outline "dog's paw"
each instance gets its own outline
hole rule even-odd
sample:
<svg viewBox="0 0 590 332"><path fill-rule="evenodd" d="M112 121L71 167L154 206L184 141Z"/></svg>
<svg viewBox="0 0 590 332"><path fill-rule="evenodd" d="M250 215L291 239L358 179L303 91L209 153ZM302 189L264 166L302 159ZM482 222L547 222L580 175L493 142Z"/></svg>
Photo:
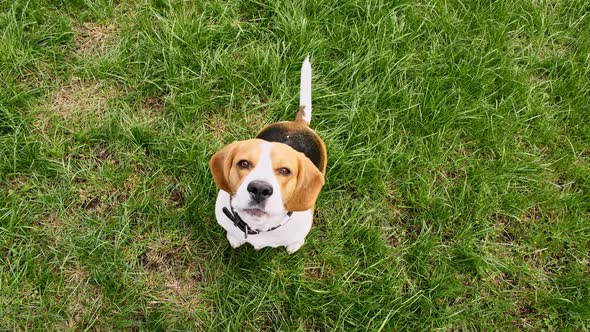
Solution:
<svg viewBox="0 0 590 332"><path fill-rule="evenodd" d="M286 246L286 249L289 254L292 254L299 250L303 245L304 243L303 241L301 242L292 243Z"/></svg>
<svg viewBox="0 0 590 332"><path fill-rule="evenodd" d="M245 242L245 241L232 236L228 233L226 233L226 237L230 244L233 248L237 248L244 244Z"/></svg>

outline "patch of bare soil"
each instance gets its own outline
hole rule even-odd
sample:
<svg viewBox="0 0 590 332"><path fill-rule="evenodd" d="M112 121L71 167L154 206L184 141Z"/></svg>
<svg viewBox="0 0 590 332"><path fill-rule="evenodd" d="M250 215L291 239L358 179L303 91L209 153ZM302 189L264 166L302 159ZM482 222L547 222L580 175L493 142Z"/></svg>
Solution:
<svg viewBox="0 0 590 332"><path fill-rule="evenodd" d="M83 179L80 179L81 186L78 192L78 200L80 209L87 212L93 212L99 215L106 215L112 212L114 209L127 201L141 180L140 176L136 174L131 174L126 180L122 188L116 188L111 186L104 188L96 188L86 185L87 182Z"/></svg>
<svg viewBox="0 0 590 332"><path fill-rule="evenodd" d="M316 280L321 280L325 279L331 275L332 273L331 269L327 266L323 265L315 265L313 266L309 266L304 269L304 274L307 279Z"/></svg>
<svg viewBox="0 0 590 332"><path fill-rule="evenodd" d="M539 220L543 217L543 213L539 207L535 206L528 209L525 213L522 218L522 220L527 221L531 221L529 220L535 221Z"/></svg>
<svg viewBox="0 0 590 332"><path fill-rule="evenodd" d="M149 96L144 98L137 103L136 110L133 115L134 120L141 122L150 122L159 123L163 118L163 113L165 102L164 98L161 96Z"/></svg>
<svg viewBox="0 0 590 332"><path fill-rule="evenodd" d="M511 244L516 240L513 227L509 217L505 214L498 212L493 215L493 219L498 230L499 237L504 243Z"/></svg>
<svg viewBox="0 0 590 332"><path fill-rule="evenodd" d="M146 112L158 112L158 113L162 111L164 105L164 101L163 98L156 96L150 96L145 98L144 98L141 103L141 109L145 111Z"/></svg>
<svg viewBox="0 0 590 332"><path fill-rule="evenodd" d="M178 208L182 207L185 203L185 196L183 192L183 191L178 188L175 188L170 191L168 202L167 200L169 206L170 205L176 208Z"/></svg>
<svg viewBox="0 0 590 332"><path fill-rule="evenodd" d="M223 138L226 133L227 119L223 115L216 113L212 113L205 119L205 127L211 134L214 138L220 141L223 141Z"/></svg>

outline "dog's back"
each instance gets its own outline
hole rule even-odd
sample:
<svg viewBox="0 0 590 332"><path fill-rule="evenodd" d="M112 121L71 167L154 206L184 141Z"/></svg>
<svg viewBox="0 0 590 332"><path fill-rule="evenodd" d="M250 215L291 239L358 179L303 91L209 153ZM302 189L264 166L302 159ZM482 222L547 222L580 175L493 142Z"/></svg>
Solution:
<svg viewBox="0 0 590 332"><path fill-rule="evenodd" d="M305 124L300 121L286 121L272 124L263 128L256 137L271 142L283 143L304 154L321 172L325 174L327 159L326 147L323 142L317 134Z"/></svg>
<svg viewBox="0 0 590 332"><path fill-rule="evenodd" d="M312 113L311 90L311 66L308 56L302 64L300 86L300 106L295 121L286 121L273 124L267 126L260 131L256 137L271 142L283 143L302 153L325 175L327 160L327 154L325 145L323 141L313 130L309 128Z"/></svg>

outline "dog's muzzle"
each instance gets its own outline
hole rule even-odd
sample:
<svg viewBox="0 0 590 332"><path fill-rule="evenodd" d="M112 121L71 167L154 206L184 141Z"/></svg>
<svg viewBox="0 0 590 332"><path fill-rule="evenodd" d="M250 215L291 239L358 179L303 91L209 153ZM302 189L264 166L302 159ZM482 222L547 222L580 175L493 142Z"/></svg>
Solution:
<svg viewBox="0 0 590 332"><path fill-rule="evenodd" d="M273 194L273 187L268 182L256 180L249 183L247 187L247 191L249 192L252 199L257 203L261 203Z"/></svg>

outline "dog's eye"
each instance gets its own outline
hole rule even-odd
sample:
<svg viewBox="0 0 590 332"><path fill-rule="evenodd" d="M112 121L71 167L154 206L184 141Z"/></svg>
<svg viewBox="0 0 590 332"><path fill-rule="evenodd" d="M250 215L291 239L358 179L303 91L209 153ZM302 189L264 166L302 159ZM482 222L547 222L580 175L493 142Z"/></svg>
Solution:
<svg viewBox="0 0 590 332"><path fill-rule="evenodd" d="M278 169L278 173L283 176L288 176L292 173L291 172L288 168L283 168L285 167Z"/></svg>
<svg viewBox="0 0 590 332"><path fill-rule="evenodd" d="M249 169L251 165L247 160L240 160L237 164L237 166L241 169Z"/></svg>

